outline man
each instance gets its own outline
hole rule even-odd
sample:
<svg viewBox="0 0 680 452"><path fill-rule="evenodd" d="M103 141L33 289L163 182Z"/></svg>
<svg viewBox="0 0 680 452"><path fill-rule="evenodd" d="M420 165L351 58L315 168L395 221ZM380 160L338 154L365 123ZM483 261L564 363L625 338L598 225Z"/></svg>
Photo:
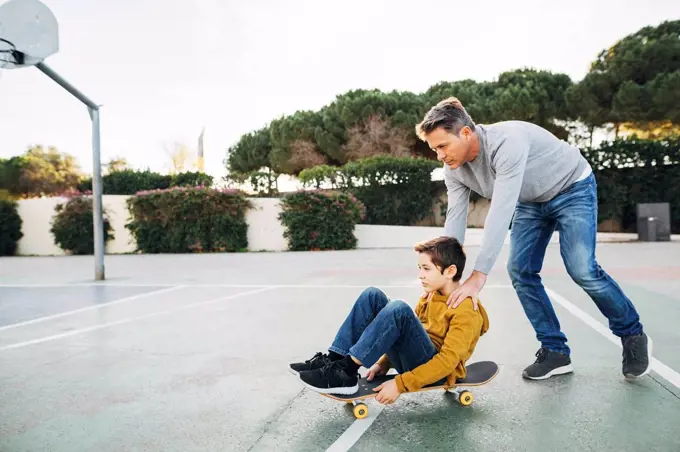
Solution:
<svg viewBox="0 0 680 452"><path fill-rule="evenodd" d="M597 218L597 185L591 168L578 149L559 139L545 129L527 122L509 121L486 125L475 124L457 98L449 98L433 106L416 129L419 138L426 142L444 165L445 182L448 193L448 207L445 224L445 234L464 242L470 189L491 200L480 251L471 275L448 299L448 305L454 308L469 295L475 301L500 251L512 220L510 254L507 269L514 288L541 345L536 355L537 359L523 371L523 377L537 380L572 372L570 348L539 276L547 246L554 230L559 230L561 255L569 275L591 298L608 321L611 331L621 339L623 350L622 372L626 378L638 378L650 371L652 342L644 332L635 308L618 285L598 264L595 257Z"/></svg>

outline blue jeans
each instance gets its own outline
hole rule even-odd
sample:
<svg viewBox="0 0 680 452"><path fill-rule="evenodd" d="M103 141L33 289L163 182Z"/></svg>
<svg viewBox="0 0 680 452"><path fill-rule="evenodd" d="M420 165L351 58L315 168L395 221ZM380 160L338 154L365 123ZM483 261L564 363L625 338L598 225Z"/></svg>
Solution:
<svg viewBox="0 0 680 452"><path fill-rule="evenodd" d="M364 367L369 367L376 363L383 354L387 354L392 366L400 373L411 370L425 363L438 353L436 348L412 308L402 300L391 300L379 289L370 286L362 292L355 302L353 307L339 329L329 349L343 356L350 355L359 360Z"/></svg>
<svg viewBox="0 0 680 452"><path fill-rule="evenodd" d="M590 297L609 322L610 331L620 337L642 333L642 327L635 307L619 286L597 263L595 256L597 225L597 182L592 174L585 179L577 182L550 201L542 203L518 202L512 223L510 254L507 269L514 287L525 312L533 327L542 346L554 351L570 355L570 349L552 305L542 284L540 274L546 249L554 230L559 230L560 253L569 275Z"/></svg>

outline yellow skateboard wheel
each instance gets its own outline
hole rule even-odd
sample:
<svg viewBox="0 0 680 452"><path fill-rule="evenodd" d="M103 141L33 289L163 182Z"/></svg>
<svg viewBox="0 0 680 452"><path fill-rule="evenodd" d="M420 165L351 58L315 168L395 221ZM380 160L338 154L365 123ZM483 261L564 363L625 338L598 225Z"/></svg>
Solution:
<svg viewBox="0 0 680 452"><path fill-rule="evenodd" d="M474 399L474 398L471 392L467 391L464 391L460 393L459 397L459 401L463 406L467 406L471 405Z"/></svg>
<svg viewBox="0 0 680 452"><path fill-rule="evenodd" d="M362 419L367 417L368 415L368 408L366 404L360 403L355 406L353 410L354 416L358 419Z"/></svg>

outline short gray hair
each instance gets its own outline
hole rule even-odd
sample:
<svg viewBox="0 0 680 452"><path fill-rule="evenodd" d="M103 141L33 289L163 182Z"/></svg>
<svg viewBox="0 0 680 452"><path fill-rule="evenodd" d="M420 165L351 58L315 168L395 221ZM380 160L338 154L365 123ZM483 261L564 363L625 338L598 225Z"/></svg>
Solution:
<svg viewBox="0 0 680 452"><path fill-rule="evenodd" d="M475 124L457 97L450 97L441 101L431 108L426 114L422 122L416 126L416 134L421 140L425 141L425 136L437 128L441 127L450 132L457 135L463 127L468 126L471 130L475 131Z"/></svg>

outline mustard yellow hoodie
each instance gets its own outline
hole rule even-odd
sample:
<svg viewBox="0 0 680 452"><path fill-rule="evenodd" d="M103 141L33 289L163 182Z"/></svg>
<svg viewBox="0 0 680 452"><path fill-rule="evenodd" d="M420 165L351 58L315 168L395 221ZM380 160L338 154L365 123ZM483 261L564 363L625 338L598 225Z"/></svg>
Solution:
<svg viewBox="0 0 680 452"><path fill-rule="evenodd" d="M396 376L395 381L401 393L415 391L447 376L447 384L451 385L458 379L466 376L465 364L472 354L480 337L489 330L489 319L483 306L478 302L478 311L474 310L472 299L467 297L456 309L446 306L447 298L436 291L429 302L426 297L421 297L415 308L415 312L434 344L438 352L430 361L410 371L405 372ZM380 359L381 364L388 364L386 355Z"/></svg>

